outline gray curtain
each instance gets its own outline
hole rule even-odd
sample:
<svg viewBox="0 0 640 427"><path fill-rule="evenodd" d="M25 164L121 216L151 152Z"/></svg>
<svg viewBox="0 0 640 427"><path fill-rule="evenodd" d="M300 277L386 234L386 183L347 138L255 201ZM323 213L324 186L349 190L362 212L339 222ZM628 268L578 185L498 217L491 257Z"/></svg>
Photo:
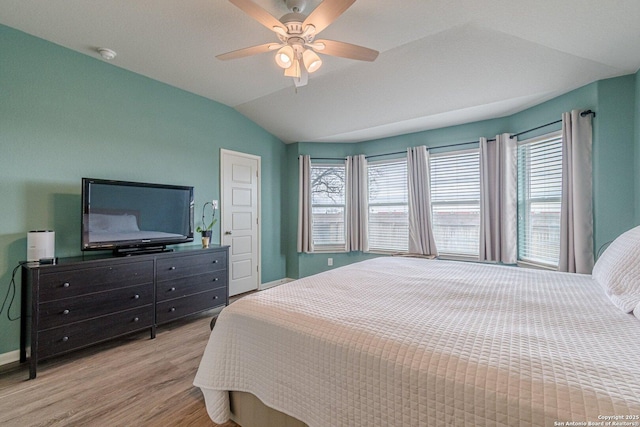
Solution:
<svg viewBox="0 0 640 427"><path fill-rule="evenodd" d="M480 138L480 240L479 257L480 261L492 261L512 264L517 262L517 141L508 134L497 135L495 141L489 141L485 138Z"/></svg>
<svg viewBox="0 0 640 427"><path fill-rule="evenodd" d="M562 136L563 140L562 163L562 185L559 271L590 274L594 264L593 241L592 175L592 124L591 115L581 116L581 111L575 110L562 114Z"/></svg>
<svg viewBox="0 0 640 427"><path fill-rule="evenodd" d="M347 232L347 251L368 251L368 208L367 204L368 200L368 192L367 161L365 155L358 155L354 156L348 156L346 160L346 186Z"/></svg>
<svg viewBox="0 0 640 427"><path fill-rule="evenodd" d="M299 202L297 252L303 252L308 253L313 252L312 225L311 190L311 160L309 155L301 155L299 158Z"/></svg>
<svg viewBox="0 0 640 427"><path fill-rule="evenodd" d="M407 148L408 196L409 224L409 252L414 254L429 255L437 255L437 250L435 241L432 230L430 183L429 154L425 146Z"/></svg>

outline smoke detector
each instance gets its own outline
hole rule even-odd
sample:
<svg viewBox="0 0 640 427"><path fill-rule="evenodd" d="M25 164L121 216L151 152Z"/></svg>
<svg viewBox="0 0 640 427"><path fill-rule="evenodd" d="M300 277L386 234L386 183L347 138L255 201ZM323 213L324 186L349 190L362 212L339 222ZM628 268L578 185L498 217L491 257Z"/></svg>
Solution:
<svg viewBox="0 0 640 427"><path fill-rule="evenodd" d="M108 60L108 61L113 59L117 56L116 52L110 49L106 48L98 48L97 50L103 59Z"/></svg>

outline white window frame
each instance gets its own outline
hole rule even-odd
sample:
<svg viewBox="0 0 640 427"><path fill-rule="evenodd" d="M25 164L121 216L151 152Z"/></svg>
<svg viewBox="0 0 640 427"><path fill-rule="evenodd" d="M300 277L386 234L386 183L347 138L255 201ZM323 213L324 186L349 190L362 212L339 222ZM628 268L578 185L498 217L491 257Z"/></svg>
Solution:
<svg viewBox="0 0 640 427"><path fill-rule="evenodd" d="M453 205L457 204L462 205L477 204L478 209L478 213L480 213L481 206L480 201L480 169L479 164L480 160L479 155L479 148L470 148L472 149L467 149L451 151L446 151L430 154L430 171L433 173L432 163L434 159L451 156L462 155L470 153L474 153L478 155L478 199L472 201L464 200L444 202L434 201L433 194L433 180L431 180L431 199L432 219L435 223L434 207L439 205L442 206ZM470 261L479 261L479 235L477 241L478 241L477 254L468 254L460 252L442 252L436 240L436 246L438 249L439 258ZM478 218L478 233L480 230L480 215ZM432 224L432 229L435 235L435 224Z"/></svg>
<svg viewBox="0 0 640 427"><path fill-rule="evenodd" d="M314 253L324 253L347 252L347 209L346 202L348 195L348 190L346 187L346 165L343 163L313 163L312 161L311 166L310 180L313 175L314 168L342 168L345 173L344 188L343 190L345 199L343 204L313 204L313 196L312 194L311 212L312 222L314 216L314 208L335 207L342 207L343 211L343 216L344 244L320 244L315 242L314 228L312 223L312 238L314 242ZM313 182L311 180L309 187L313 195Z"/></svg>
<svg viewBox="0 0 640 427"><path fill-rule="evenodd" d="M368 238L369 242L369 253L385 254L408 253L409 240L407 232L406 249L402 250L391 248L381 248L371 247L371 237L370 208L373 206L406 206L407 210L407 228L408 226L408 181L405 185L407 196L405 203L371 203L369 197L367 201L367 217L368 225L367 229L369 234ZM377 165L399 163L404 163L408 169L407 158L403 156L402 158L398 158L368 162L367 181L368 194L371 195L371 184L369 181L369 170Z"/></svg>
<svg viewBox="0 0 640 427"><path fill-rule="evenodd" d="M517 179L518 193L518 218L517 222L518 244L517 265L522 267L552 270L557 270L559 259L555 264L521 256L521 246L523 243L521 237L522 231L521 227L525 227L526 220L524 216L528 210L527 206L524 210L522 204L529 206L532 198L521 195L523 191L521 178L520 155L518 151L518 175ZM560 139L560 144L562 144L562 131L558 130L550 133L518 142L518 147L548 141ZM548 202L561 203L561 195L554 197L547 197L535 199L539 202ZM560 242L558 239L558 253ZM560 190L562 184L560 182ZM558 222L558 227L561 225Z"/></svg>

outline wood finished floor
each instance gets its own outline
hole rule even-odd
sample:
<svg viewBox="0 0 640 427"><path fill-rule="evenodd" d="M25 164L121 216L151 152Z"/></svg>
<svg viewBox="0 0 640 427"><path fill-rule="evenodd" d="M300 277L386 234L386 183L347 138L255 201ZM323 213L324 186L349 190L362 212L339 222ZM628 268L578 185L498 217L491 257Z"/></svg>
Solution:
<svg viewBox="0 0 640 427"><path fill-rule="evenodd" d="M192 383L210 332L209 325L211 313L159 327L155 340L150 340L148 333L137 334L46 361L39 365L36 380L28 380L28 366L20 366L0 371L0 426L177 426L236 427L236 423L231 422L221 425L214 424L208 417L201 392Z"/></svg>

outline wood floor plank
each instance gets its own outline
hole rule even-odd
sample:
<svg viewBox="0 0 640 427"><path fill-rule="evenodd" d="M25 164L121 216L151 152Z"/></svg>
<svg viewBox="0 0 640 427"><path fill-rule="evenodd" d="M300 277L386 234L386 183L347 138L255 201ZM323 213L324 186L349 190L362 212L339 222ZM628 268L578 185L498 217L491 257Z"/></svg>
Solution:
<svg viewBox="0 0 640 427"><path fill-rule="evenodd" d="M209 325L212 313L208 313L158 328L157 337L150 341L148 333L137 334L46 361L38 365L38 374L36 380L28 380L28 367L24 365L0 373L0 425L13 427L76 426L153 426L238 427L233 421L219 426L209 419L201 392L192 383L210 332Z"/></svg>

